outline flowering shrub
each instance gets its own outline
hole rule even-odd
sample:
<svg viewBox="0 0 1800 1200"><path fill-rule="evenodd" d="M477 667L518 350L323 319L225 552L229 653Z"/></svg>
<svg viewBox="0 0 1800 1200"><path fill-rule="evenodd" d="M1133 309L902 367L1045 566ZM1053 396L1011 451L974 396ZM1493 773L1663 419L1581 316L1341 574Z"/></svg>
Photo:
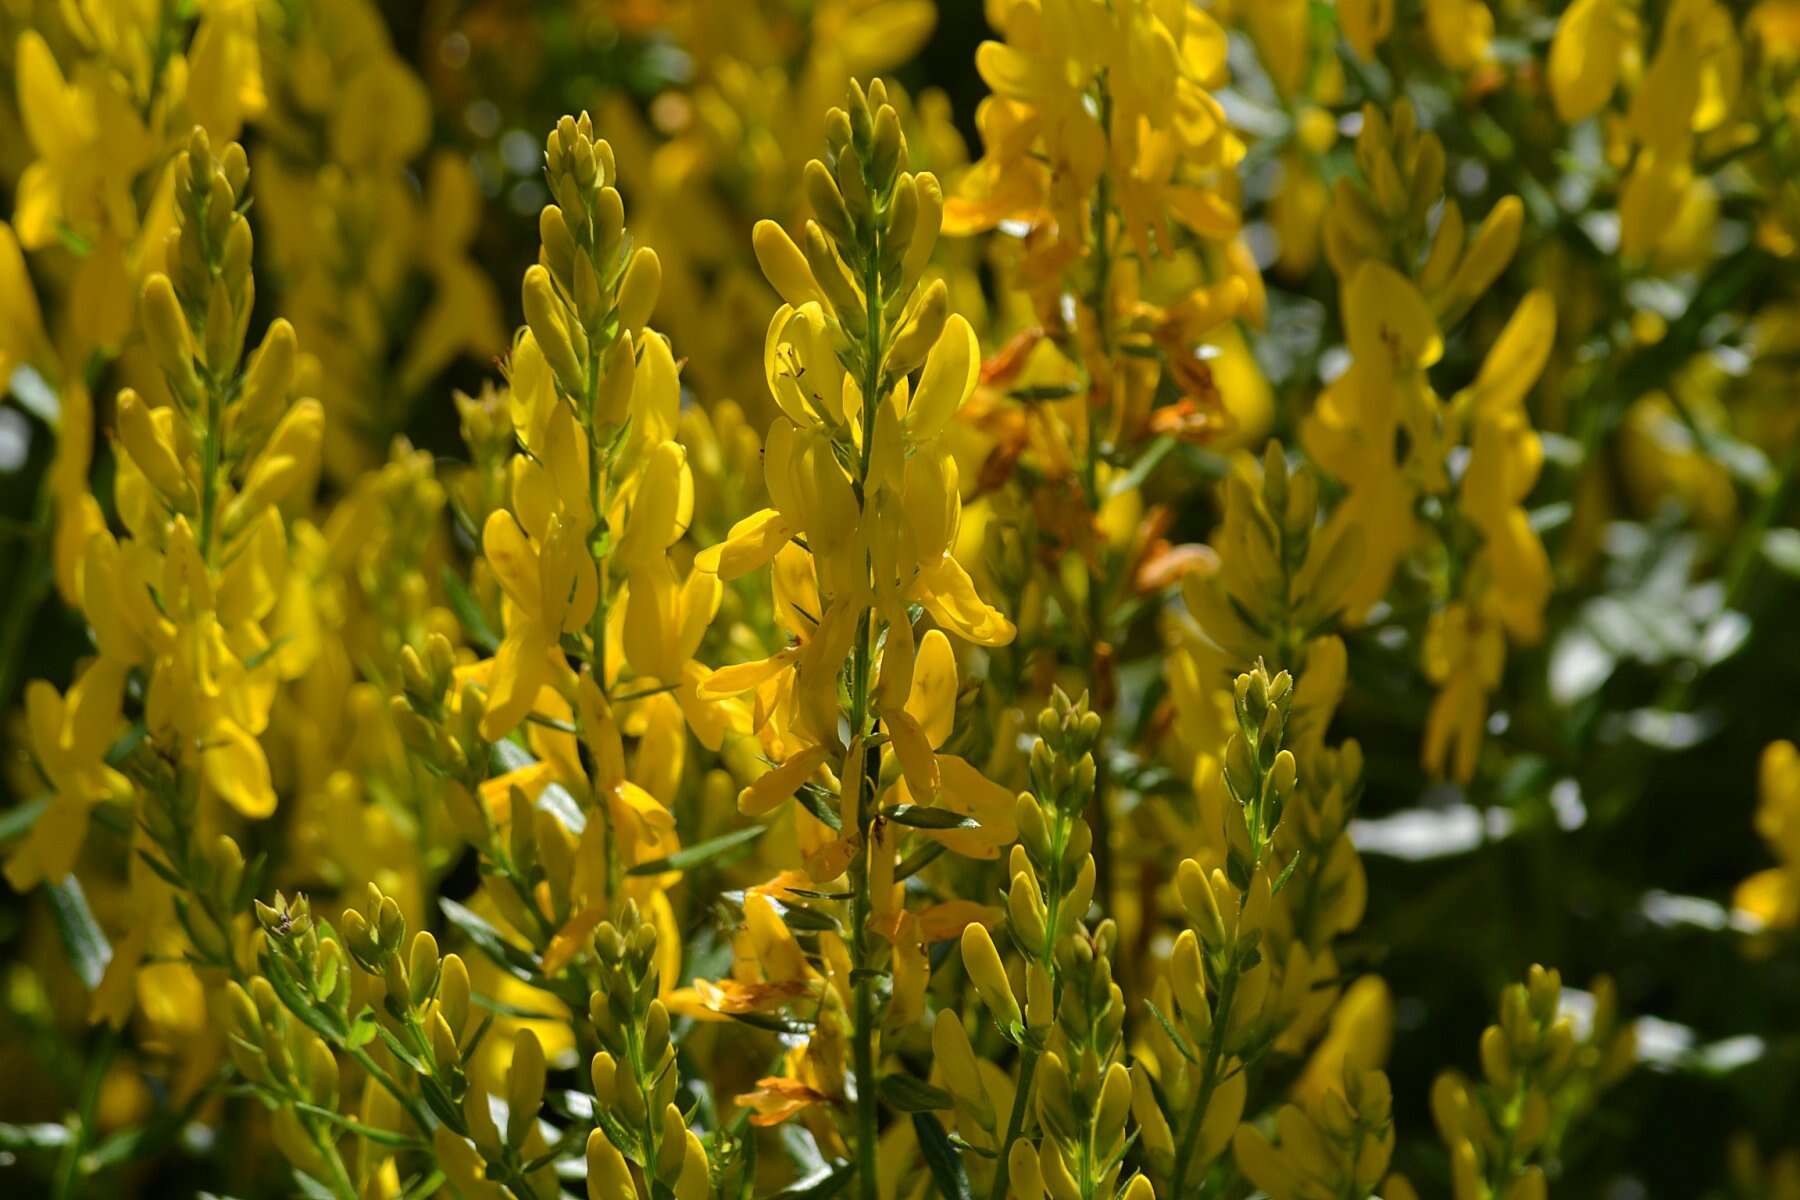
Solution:
<svg viewBox="0 0 1800 1200"><path fill-rule="evenodd" d="M385 6L370 0L65 1L0 11L0 299L3 855L0 1165L28 1194L644 1200L1369 1198L1800 1194L1791 1011L1800 993L1800 786L1792 615L1800 587L1794 351L1800 343L1800 3L1266 0L761 0Z"/></svg>

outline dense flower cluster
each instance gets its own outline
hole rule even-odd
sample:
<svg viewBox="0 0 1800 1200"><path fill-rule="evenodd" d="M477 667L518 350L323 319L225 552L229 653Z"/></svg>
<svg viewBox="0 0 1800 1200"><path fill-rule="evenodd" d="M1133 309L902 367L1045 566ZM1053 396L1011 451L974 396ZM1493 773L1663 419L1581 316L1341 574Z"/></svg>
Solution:
<svg viewBox="0 0 1800 1200"><path fill-rule="evenodd" d="M1461 1053L1389 984L1439 903L1512 867L1416 897L1374 875L1386 821L1471 822L1479 841L1580 826L1582 771L1629 773L1619 743L1688 737L1690 691L1741 645L1758 561L1800 573L1790 508L1800 215L1800 5L1453 0L988 0L971 154L949 95L876 77L913 59L938 20L928 0L616 3L542 20L542 43L590 21L659 86L571 83L590 107L504 141L512 209L537 221L521 274L496 281L484 207L500 168L444 131L480 13L415 69L372 0L65 1L0 11L0 195L0 389L42 432L0 635L0 706L8 709L3 875L38 935L7 948L5 1007L81 1044L68 1115L0 1111L0 1154L57 1198L172 1187L343 1200L792 1198L1535 1200L1579 1165L1641 1047L1611 977L1577 993L1555 969L1446 951L1499 1013ZM1774 856L1713 923L1753 930L1749 959L1791 958L1800 915L1800 751L1778 740L1764 753L1755 829ZM1716 1166L1745 1197L1800 1192L1793 1150L1743 1136ZM80 645L27 683L26 631L42 611ZM1668 667L1656 704L1609 704L1613 676ZM1629 1004L1665 990L1617 965ZM1474 1060L1408 1095L1409 1071Z"/></svg>

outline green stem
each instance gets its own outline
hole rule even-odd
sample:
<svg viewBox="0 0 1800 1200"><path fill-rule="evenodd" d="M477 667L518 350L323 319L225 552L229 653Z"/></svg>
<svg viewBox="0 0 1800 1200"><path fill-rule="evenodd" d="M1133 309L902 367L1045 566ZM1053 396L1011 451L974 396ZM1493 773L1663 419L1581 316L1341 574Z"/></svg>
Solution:
<svg viewBox="0 0 1800 1200"><path fill-rule="evenodd" d="M1204 1116L1218 1084L1224 1040L1227 1035L1237 980L1237 972L1234 966L1221 983L1219 1001L1214 1017L1213 1032L1199 1090L1185 1120L1177 1149L1169 1195L1172 1200L1181 1200Z"/></svg>
<svg viewBox="0 0 1800 1200"><path fill-rule="evenodd" d="M39 605L50 590L52 574L49 568L49 554L54 518L54 502L48 485L40 490L19 563L10 578L18 582L9 588L4 618L0 620L0 712L10 709L21 668L21 652Z"/></svg>
<svg viewBox="0 0 1800 1200"><path fill-rule="evenodd" d="M1075 817L1057 805L1054 809L1050 832L1049 875L1044 889L1046 902L1045 941L1039 951L1038 960L1050 977L1052 994L1057 992L1057 972L1054 953L1055 940L1061 907L1068 888L1063 861ZM990 1200L1005 1200L1010 1171L1009 1159L1011 1146L1021 1135L1031 1095L1031 1087L1042 1049L1031 1043L1021 1048L1020 1072L1006 1134L999 1148L998 1161Z"/></svg>
<svg viewBox="0 0 1800 1200"><path fill-rule="evenodd" d="M1114 349L1109 307L1110 284L1113 260L1110 238L1112 199L1110 171L1100 172L1092 202L1094 277L1088 302L1093 314L1102 352L1110 362ZM1111 911L1113 877L1111 812L1107 797L1106 755L1097 754L1095 786L1089 807L1096 875L1095 894L1104 911ZM1099 490L1098 469L1101 456L1098 422L1102 415L1092 406L1093 390L1089 388L1083 488L1091 513L1098 514L1104 502ZM1087 581L1088 617L1092 650L1096 657L1107 638L1106 590L1101 583L1101 574L1097 569ZM1102 131L1110 138L1112 100L1104 71L1097 81L1097 103ZM1118 396L1108 396L1108 411L1117 412ZM1109 364L1109 376L1115 375Z"/></svg>
<svg viewBox="0 0 1800 1200"><path fill-rule="evenodd" d="M60 1156L54 1194L55 1200L66 1200L74 1195L81 1162L90 1139L102 1084L118 1042L118 1032L108 1025L101 1034L98 1048L90 1061L84 1078L74 1129Z"/></svg>
<svg viewBox="0 0 1800 1200"><path fill-rule="evenodd" d="M1009 1181L1009 1165L1010 1148L1021 1135L1032 1089L1033 1079L1041 1052L1033 1046L1026 1046L1021 1052L1020 1071L1005 1136L1000 1146L997 1164L989 1200L1005 1200Z"/></svg>
<svg viewBox="0 0 1800 1200"><path fill-rule="evenodd" d="M856 822L859 845L852 865L851 940L855 1021L852 1059L857 1080L856 1123L858 1195L864 1200L876 1200L879 1128L875 1075L875 1009L867 930L871 908L869 865L873 819L872 796L879 783L879 748L870 747L857 768L864 773L857 789ZM865 252L863 281L867 316L864 349L862 444L855 493L860 513L866 513L866 488L873 452L884 346L879 222L873 223ZM867 606L859 619L852 669L852 709L850 727L852 741L869 733L872 682L874 622ZM866 568L873 583L873 559L865 553Z"/></svg>
<svg viewBox="0 0 1800 1200"><path fill-rule="evenodd" d="M327 1125L323 1127L321 1122L308 1120L306 1127L311 1138L330 1171L333 1190L347 1200L357 1200L358 1194Z"/></svg>
<svg viewBox="0 0 1800 1200"><path fill-rule="evenodd" d="M222 449L222 404L218 386L211 380L209 371L205 385L206 427L203 448L202 481L202 503L200 516L199 547L202 560L211 566L211 554L217 507Z"/></svg>
<svg viewBox="0 0 1800 1200"><path fill-rule="evenodd" d="M345 1046L339 1047L400 1104L417 1126L429 1137L433 1134L435 1126L419 1100L408 1092L361 1047Z"/></svg>

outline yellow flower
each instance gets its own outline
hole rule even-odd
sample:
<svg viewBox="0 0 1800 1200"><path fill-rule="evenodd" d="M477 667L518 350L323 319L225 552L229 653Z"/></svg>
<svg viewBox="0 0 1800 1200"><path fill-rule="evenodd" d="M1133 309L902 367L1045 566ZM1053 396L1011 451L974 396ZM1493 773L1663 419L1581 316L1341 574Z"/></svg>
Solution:
<svg viewBox="0 0 1800 1200"><path fill-rule="evenodd" d="M42 680L31 683L26 690L26 715L33 757L52 793L26 838L8 856L5 866L6 879L15 890L26 891L41 882L61 882L71 871L84 842L92 810L96 804L128 802L132 793L129 781L104 761L114 735L122 726L120 711L125 679L124 664L103 657L92 662L64 695Z"/></svg>

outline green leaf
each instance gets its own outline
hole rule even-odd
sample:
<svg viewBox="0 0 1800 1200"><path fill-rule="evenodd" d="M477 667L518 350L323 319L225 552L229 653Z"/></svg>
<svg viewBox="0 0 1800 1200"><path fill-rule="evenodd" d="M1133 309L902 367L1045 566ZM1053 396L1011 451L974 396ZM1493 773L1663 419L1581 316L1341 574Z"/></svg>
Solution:
<svg viewBox="0 0 1800 1200"><path fill-rule="evenodd" d="M770 1014L751 1012L726 1014L733 1020L751 1027L779 1034L810 1035L814 1030L814 1023L780 1017Z"/></svg>
<svg viewBox="0 0 1800 1200"><path fill-rule="evenodd" d="M126 761L147 736L147 727L141 720L134 723L109 746L105 756L106 765L117 768Z"/></svg>
<svg viewBox="0 0 1800 1200"><path fill-rule="evenodd" d="M561 784L552 782L544 787L535 801L535 806L551 813L574 835L579 836L586 827L587 817L571 793ZM500 774L532 766L539 761L521 743L508 739L493 744L490 757Z"/></svg>
<svg viewBox="0 0 1800 1200"><path fill-rule="evenodd" d="M243 666L248 670L253 671L266 662L284 646L291 638L285 634L278 637L243 660ZM124 738L130 738L135 731L128 731ZM143 733L138 731L137 736L140 741ZM109 750L108 759L112 757L112 751Z"/></svg>
<svg viewBox="0 0 1800 1200"><path fill-rule="evenodd" d="M1177 444L1173 437L1164 436L1157 439L1143 452L1129 470L1114 480L1108 489L1108 495L1114 497L1137 490Z"/></svg>
<svg viewBox="0 0 1800 1200"><path fill-rule="evenodd" d="M400 1200L425 1200L439 1191L446 1184L446 1179L440 1170L434 1169L413 1183L407 1185Z"/></svg>
<svg viewBox="0 0 1800 1200"><path fill-rule="evenodd" d="M947 851L947 847L943 843L935 841L927 841L918 849L904 858L896 868L894 882L898 883L903 882L923 869Z"/></svg>
<svg viewBox="0 0 1800 1200"><path fill-rule="evenodd" d="M842 928L839 921L829 914L803 905L783 904L781 914L784 923L792 930L798 932L839 932Z"/></svg>
<svg viewBox="0 0 1800 1200"><path fill-rule="evenodd" d="M1026 403L1036 403L1045 401L1065 399L1079 393L1082 389L1078 383L1028 385L1013 389L1007 393L1010 398Z"/></svg>
<svg viewBox="0 0 1800 1200"><path fill-rule="evenodd" d="M529 954L508 942L491 924L470 909L448 898L440 898L440 908L449 922L465 935L491 960L525 982L536 982L535 967Z"/></svg>
<svg viewBox="0 0 1800 1200"><path fill-rule="evenodd" d="M266 950L258 955L259 967L284 1006L303 1023L331 1043L341 1045L347 1042L349 1031L347 1023L335 1010L316 1004L281 958Z"/></svg>
<svg viewBox="0 0 1800 1200"><path fill-rule="evenodd" d="M391 1147L416 1148L421 1146L420 1140L415 1137L370 1126L330 1109L303 1102L294 1102L296 1111L320 1118L349 1131L370 1142Z"/></svg>
<svg viewBox="0 0 1800 1200"><path fill-rule="evenodd" d="M855 1164L852 1160L844 1159L814 1171L781 1191L771 1195L766 1200L826 1200L843 1190L855 1173Z"/></svg>
<svg viewBox="0 0 1800 1200"><path fill-rule="evenodd" d="M330 1188L299 1169L293 1168L293 1177L300 1193L308 1200L340 1200Z"/></svg>
<svg viewBox="0 0 1800 1200"><path fill-rule="evenodd" d="M93 916L78 880L72 874L47 886L55 923L76 973L90 992L98 988L113 953L109 942Z"/></svg>
<svg viewBox="0 0 1800 1200"><path fill-rule="evenodd" d="M881 810L880 817L901 825L915 828L939 830L981 828L978 821L949 809L933 806L914 804L901 804Z"/></svg>
<svg viewBox="0 0 1800 1200"><path fill-rule="evenodd" d="M758 825L736 830L682 849L670 855L640 863L629 869L628 874L635 876L653 875L673 870L686 871L719 857L736 848L747 844L761 835L766 827Z"/></svg>
<svg viewBox="0 0 1800 1200"><path fill-rule="evenodd" d="M504 1002L480 993L471 993L471 1000L476 1006L491 1012L521 1020L540 1021L552 1021L561 1019L551 1014Z"/></svg>
<svg viewBox="0 0 1800 1200"><path fill-rule="evenodd" d="M1300 862L1302 855L1301 851L1298 848L1272 885L1271 894L1277 896L1294 874Z"/></svg>
<svg viewBox="0 0 1800 1200"><path fill-rule="evenodd" d="M52 796L44 795L17 805L0 814L0 842L7 842L27 834L52 801Z"/></svg>
<svg viewBox="0 0 1800 1200"><path fill-rule="evenodd" d="M828 795L823 789L814 784L805 784L796 793L795 799L810 813L834 832L842 832L842 821L836 805L836 797Z"/></svg>
<svg viewBox="0 0 1800 1200"><path fill-rule="evenodd" d="M71 1131L65 1124L47 1123L24 1125L9 1123L0 1123L0 1148L7 1151L30 1150L52 1150L59 1149L68 1144L72 1136Z"/></svg>
<svg viewBox="0 0 1800 1200"><path fill-rule="evenodd" d="M1197 1054L1173 1023L1160 1010L1152 1001L1146 999L1145 1005L1156 1019L1177 1049L1190 1063L1200 1063Z"/></svg>
<svg viewBox="0 0 1800 1200"><path fill-rule="evenodd" d="M912 1118L920 1148L926 1160L939 1194L946 1200L971 1200L971 1188L959 1156L939 1120L932 1113L913 1113Z"/></svg>
<svg viewBox="0 0 1800 1200"><path fill-rule="evenodd" d="M879 1093L882 1101L897 1111L909 1113L954 1109L954 1097L947 1091L906 1074L888 1074L879 1080Z"/></svg>
<svg viewBox="0 0 1800 1200"><path fill-rule="evenodd" d="M479 605L460 578L450 567L446 566L442 572L442 580L450 606L473 644L490 655L498 648L501 640L491 628Z"/></svg>
<svg viewBox="0 0 1800 1200"><path fill-rule="evenodd" d="M376 1038L379 1027L377 1019L370 1005L364 1005L361 1011L352 1019L346 1041L346 1048L352 1050L361 1048Z"/></svg>

